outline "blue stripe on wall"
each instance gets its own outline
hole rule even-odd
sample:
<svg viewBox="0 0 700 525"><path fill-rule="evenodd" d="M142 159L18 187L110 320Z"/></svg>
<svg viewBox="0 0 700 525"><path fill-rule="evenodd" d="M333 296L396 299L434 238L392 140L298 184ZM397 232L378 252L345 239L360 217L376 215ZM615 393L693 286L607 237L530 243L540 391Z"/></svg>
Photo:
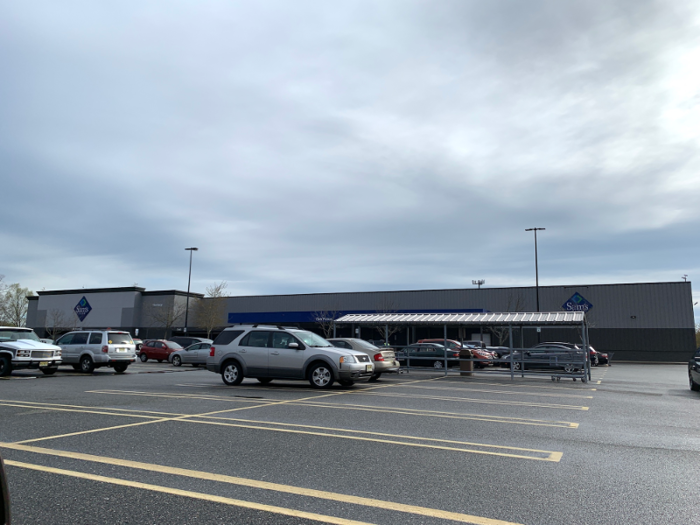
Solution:
<svg viewBox="0 0 700 525"><path fill-rule="evenodd" d="M290 323L316 323L318 312L248 312L244 313L230 312L228 315L228 324L267 324ZM441 309L437 310L400 310L390 313L484 313L488 310L480 309ZM351 311L334 312L338 317L348 314L370 314L379 313L375 310L355 310Z"/></svg>

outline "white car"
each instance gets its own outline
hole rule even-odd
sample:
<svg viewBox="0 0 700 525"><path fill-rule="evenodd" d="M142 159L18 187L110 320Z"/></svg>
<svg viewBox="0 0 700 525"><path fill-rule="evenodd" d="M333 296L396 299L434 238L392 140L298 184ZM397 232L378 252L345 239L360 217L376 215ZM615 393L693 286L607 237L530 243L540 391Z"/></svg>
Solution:
<svg viewBox="0 0 700 525"><path fill-rule="evenodd" d="M54 374L62 361L61 349L57 346L41 342L36 334L31 328L17 327L0 327L0 376L9 376L13 370L24 369L39 369L46 375Z"/></svg>

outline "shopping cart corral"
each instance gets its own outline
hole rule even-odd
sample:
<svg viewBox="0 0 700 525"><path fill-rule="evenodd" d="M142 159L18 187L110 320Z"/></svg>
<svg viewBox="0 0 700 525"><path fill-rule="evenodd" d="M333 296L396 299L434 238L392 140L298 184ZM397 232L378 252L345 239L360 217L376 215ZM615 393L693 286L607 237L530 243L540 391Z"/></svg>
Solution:
<svg viewBox="0 0 700 525"><path fill-rule="evenodd" d="M590 359L588 353L583 350L567 349L556 349L534 348L526 349L518 348L512 350L509 354L501 357L498 361L498 365L506 369L510 369L511 375L540 375L551 376L552 381L558 381L562 378L579 379L583 382L587 383L590 373Z"/></svg>

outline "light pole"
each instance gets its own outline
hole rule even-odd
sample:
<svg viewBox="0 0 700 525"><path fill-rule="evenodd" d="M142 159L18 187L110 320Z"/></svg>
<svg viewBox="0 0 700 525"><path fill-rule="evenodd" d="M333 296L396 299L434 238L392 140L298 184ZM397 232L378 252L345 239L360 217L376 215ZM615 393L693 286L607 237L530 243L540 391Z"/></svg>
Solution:
<svg viewBox="0 0 700 525"><path fill-rule="evenodd" d="M534 227L536 228L529 228L524 231L534 231L535 255L536 282L536 302L537 312L541 311L540 310L539 295L538 267L538 263L537 240L537 231L544 231L546 228L540 228Z"/></svg>
<svg viewBox="0 0 700 525"><path fill-rule="evenodd" d="M185 248L185 250L190 252L189 268L188 281L187 295L186 302L186 310L184 332L187 333L188 319L189 298L190 294L191 272L192 266L192 251L198 251L198 247L191 247L189 248Z"/></svg>
<svg viewBox="0 0 700 525"><path fill-rule="evenodd" d="M485 280L483 279L479 279L481 280L472 280L472 284L474 285L478 285L478 289L480 289L481 285L485 283Z"/></svg>

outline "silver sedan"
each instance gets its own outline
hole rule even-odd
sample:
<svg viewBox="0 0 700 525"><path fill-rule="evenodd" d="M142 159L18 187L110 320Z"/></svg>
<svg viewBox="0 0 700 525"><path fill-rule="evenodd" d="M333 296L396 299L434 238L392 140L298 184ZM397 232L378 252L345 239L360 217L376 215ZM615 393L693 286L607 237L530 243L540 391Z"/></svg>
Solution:
<svg viewBox="0 0 700 525"><path fill-rule="evenodd" d="M196 343L185 348L172 353L169 355L168 360L175 366L180 366L183 364L190 364L195 367L201 365L205 365L210 354L211 343Z"/></svg>
<svg viewBox="0 0 700 525"><path fill-rule="evenodd" d="M356 350L367 354L373 362L375 372L368 381L375 381L384 373L398 373L400 365L395 355L395 350L388 348L380 348L364 340L356 338L332 338L327 340L336 347Z"/></svg>

